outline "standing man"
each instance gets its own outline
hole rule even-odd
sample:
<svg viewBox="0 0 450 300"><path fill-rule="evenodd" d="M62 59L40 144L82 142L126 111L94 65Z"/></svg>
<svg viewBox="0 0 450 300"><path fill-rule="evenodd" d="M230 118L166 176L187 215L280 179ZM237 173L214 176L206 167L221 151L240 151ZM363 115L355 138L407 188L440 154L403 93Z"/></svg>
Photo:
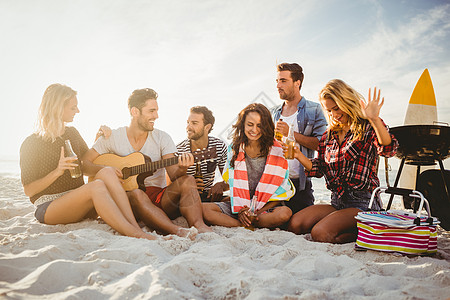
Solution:
<svg viewBox="0 0 450 300"><path fill-rule="evenodd" d="M127 193L135 215L148 226L164 232L184 236L194 233L173 224L171 220L181 215L185 217L189 225L194 227L200 232L212 231L203 221L201 201L197 191L197 187L194 178L186 175L187 168L195 163L191 153L184 153L179 158L178 165L169 166L165 168L172 182L168 187L166 185L164 168L159 169L144 180L146 191L135 189ZM150 157L153 162L173 157L177 149L170 136L165 132L154 128L155 121L158 117L157 93L152 88L134 90L128 100L128 105L131 116L131 125L112 130L110 138L100 137L93 146L83 157L83 162L88 173L87 175L94 174L105 166L92 163L100 154L112 153L123 157L135 152L140 152ZM119 177L123 176L120 170L115 169Z"/></svg>
<svg viewBox="0 0 450 300"><path fill-rule="evenodd" d="M215 119L211 111L206 106L196 106L191 108L186 127L188 138L176 145L180 153L193 152L199 149L205 149L209 150L215 147L217 155L213 160L208 160L199 162L202 176L202 182L197 182L197 184L202 202L217 202L222 201L223 196L223 192L229 189L228 184L222 181L214 183L216 169L218 168L221 175L227 159L227 145L220 139L209 135L213 128ZM187 175L194 175L196 171L196 166L190 166L187 170Z"/></svg>
<svg viewBox="0 0 450 300"><path fill-rule="evenodd" d="M275 130L287 137L291 124L293 124L295 140L297 145L302 153L309 158L314 158L314 151L318 149L318 144L321 137L326 130L327 122L321 108L320 104L307 100L301 96L300 91L304 77L302 67L296 63L282 63L277 66L277 88L281 99L285 101L272 109L272 115L276 124ZM305 175L303 166L296 159L288 160L289 166L289 176L296 189L295 195L285 204L290 208L294 214L302 209L314 204L314 199L311 180Z"/></svg>

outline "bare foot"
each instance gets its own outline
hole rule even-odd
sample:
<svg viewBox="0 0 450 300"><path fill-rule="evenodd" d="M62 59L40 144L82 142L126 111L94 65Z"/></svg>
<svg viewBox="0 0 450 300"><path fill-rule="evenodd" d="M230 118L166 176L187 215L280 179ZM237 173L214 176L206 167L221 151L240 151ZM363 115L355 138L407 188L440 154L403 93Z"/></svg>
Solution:
<svg viewBox="0 0 450 300"><path fill-rule="evenodd" d="M196 227L199 233L213 232L213 231L210 227L205 224L201 225Z"/></svg>
<svg viewBox="0 0 450 300"><path fill-rule="evenodd" d="M158 238L157 236L150 234L144 232L142 235L138 236L138 238L144 238L150 240L157 240Z"/></svg>
<svg viewBox="0 0 450 300"><path fill-rule="evenodd" d="M188 228L180 227L177 231L177 236L188 238L194 241L198 233L198 230L194 227Z"/></svg>

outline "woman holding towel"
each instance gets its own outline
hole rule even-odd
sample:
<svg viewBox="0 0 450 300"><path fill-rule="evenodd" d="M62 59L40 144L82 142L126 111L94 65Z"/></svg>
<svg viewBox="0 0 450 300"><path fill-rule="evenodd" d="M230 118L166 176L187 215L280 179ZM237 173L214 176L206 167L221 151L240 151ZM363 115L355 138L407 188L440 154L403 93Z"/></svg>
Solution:
<svg viewBox="0 0 450 300"><path fill-rule="evenodd" d="M284 157L283 150L278 141L274 139L274 125L269 110L262 104L255 103L247 106L239 113L237 122L233 126L234 131L232 143L229 147L227 163L223 175L224 181L230 185L230 202L203 203L204 220L211 225L219 225L229 227L241 226L250 227L248 226L271 228L277 227L288 221L293 213L287 206L280 206L281 201L290 199L294 193L294 188L289 179L287 161Z"/></svg>

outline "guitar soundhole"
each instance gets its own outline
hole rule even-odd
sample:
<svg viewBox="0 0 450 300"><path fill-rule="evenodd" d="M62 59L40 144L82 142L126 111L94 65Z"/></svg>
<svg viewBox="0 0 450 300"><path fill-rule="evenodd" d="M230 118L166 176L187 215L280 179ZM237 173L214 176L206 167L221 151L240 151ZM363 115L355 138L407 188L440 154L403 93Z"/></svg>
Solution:
<svg viewBox="0 0 450 300"><path fill-rule="evenodd" d="M123 179L128 179L126 178L130 177L131 173L131 171L129 167L125 167L122 169Z"/></svg>

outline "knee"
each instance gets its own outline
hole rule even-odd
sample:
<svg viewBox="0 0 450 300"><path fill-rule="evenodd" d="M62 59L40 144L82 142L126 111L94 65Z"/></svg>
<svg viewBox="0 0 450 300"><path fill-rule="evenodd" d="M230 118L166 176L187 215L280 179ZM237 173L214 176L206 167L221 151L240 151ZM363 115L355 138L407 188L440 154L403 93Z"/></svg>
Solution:
<svg viewBox="0 0 450 300"><path fill-rule="evenodd" d="M318 223L312 228L311 232L311 236L313 240L317 242L330 243L336 243L336 236L337 235L333 234L332 229L328 227L323 224Z"/></svg>
<svg viewBox="0 0 450 300"><path fill-rule="evenodd" d="M111 167L105 167L103 168L97 172L96 177L97 178L103 178L112 176L116 176L115 170Z"/></svg>
<svg viewBox="0 0 450 300"><path fill-rule="evenodd" d="M90 188L92 192L100 192L104 193L107 192L107 188L103 180L99 179L97 179L89 183Z"/></svg>
<svg viewBox="0 0 450 300"><path fill-rule="evenodd" d="M306 220L300 216L296 214L295 214L290 218L288 226L288 231L292 232L296 234L302 234L309 233L310 229L308 225L307 227Z"/></svg>
<svg viewBox="0 0 450 300"><path fill-rule="evenodd" d="M292 213L291 209L285 206L282 206L278 208L279 212L279 216L280 220L281 223L285 223L289 221L292 215Z"/></svg>
<svg viewBox="0 0 450 300"><path fill-rule="evenodd" d="M176 180L182 190L185 189L189 189L193 187L196 188L196 182L194 177L189 175L185 175L180 177Z"/></svg>

